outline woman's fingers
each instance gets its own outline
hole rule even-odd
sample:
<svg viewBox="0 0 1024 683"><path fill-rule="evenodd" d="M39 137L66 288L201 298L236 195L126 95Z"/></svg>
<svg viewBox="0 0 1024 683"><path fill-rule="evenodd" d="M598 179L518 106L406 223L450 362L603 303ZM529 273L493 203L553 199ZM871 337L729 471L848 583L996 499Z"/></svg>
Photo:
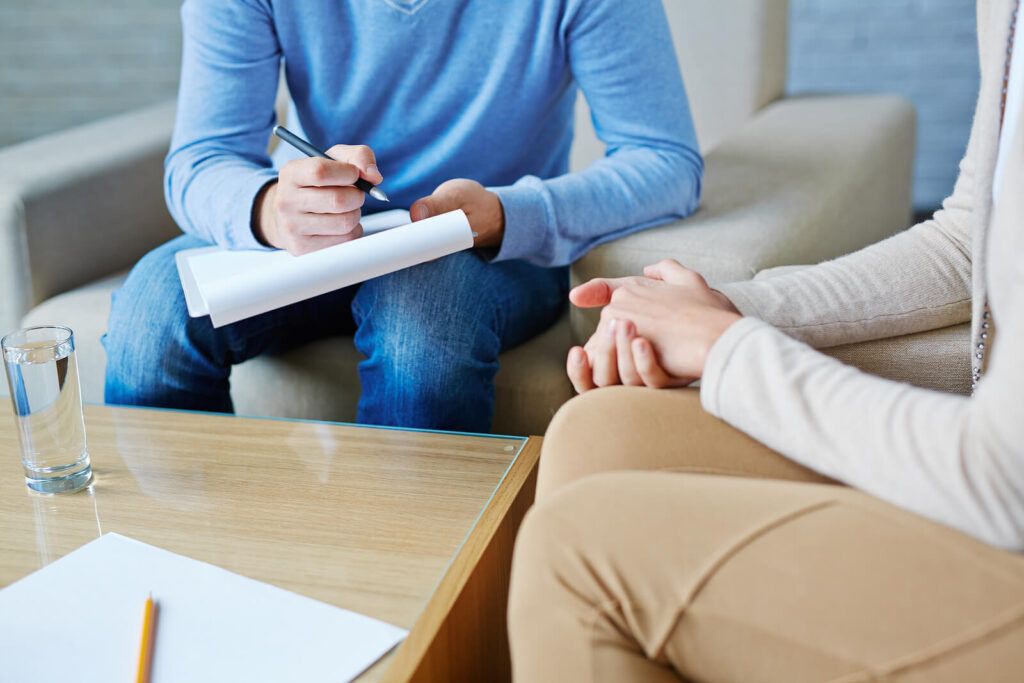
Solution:
<svg viewBox="0 0 1024 683"><path fill-rule="evenodd" d="M631 351L631 344L636 332L633 323L627 320L618 319L616 323L616 360L619 379L623 385L632 386L642 386L644 382L634 366L633 355Z"/></svg>
<svg viewBox="0 0 1024 683"><path fill-rule="evenodd" d="M588 351L593 372L593 380L597 387L605 387L619 384L618 368L616 356L616 328L619 321L612 320L607 323L603 323L590 341L591 347Z"/></svg>
<svg viewBox="0 0 1024 683"><path fill-rule="evenodd" d="M567 374L576 392L581 394L595 388L593 380L591 367L586 353L583 348L578 346L571 348L567 358Z"/></svg>
<svg viewBox="0 0 1024 683"><path fill-rule="evenodd" d="M610 302L612 292L614 291L613 280L602 278L595 278L572 289L569 294L570 303L582 308L590 308L604 306Z"/></svg>
<svg viewBox="0 0 1024 683"><path fill-rule="evenodd" d="M706 286L704 279L700 274L687 268L674 259L663 259L662 261L644 268L643 272L646 278L665 281L666 283L690 286Z"/></svg>
<svg viewBox="0 0 1024 683"><path fill-rule="evenodd" d="M631 343L631 355L636 369L644 385L653 388L664 388L672 386L681 386L683 383L670 376L661 366L657 360L652 346L648 340L640 337L633 339Z"/></svg>
<svg viewBox="0 0 1024 683"><path fill-rule="evenodd" d="M572 304L582 308L589 308L605 306L611 302L613 294L620 289L632 285L645 285L644 278L636 277L623 277L619 278L595 278L573 288L569 293L569 299Z"/></svg>

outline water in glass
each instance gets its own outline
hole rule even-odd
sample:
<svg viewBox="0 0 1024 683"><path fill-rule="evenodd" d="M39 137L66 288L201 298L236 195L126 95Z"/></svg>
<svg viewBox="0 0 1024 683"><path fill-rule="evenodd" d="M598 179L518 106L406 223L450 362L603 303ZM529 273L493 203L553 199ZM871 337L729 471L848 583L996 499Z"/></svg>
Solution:
<svg viewBox="0 0 1024 683"><path fill-rule="evenodd" d="M33 328L8 335L3 341L3 353L22 449L22 460L27 484L31 489L43 493L55 493L77 490L91 480L91 468L87 449L73 334L65 328Z"/></svg>

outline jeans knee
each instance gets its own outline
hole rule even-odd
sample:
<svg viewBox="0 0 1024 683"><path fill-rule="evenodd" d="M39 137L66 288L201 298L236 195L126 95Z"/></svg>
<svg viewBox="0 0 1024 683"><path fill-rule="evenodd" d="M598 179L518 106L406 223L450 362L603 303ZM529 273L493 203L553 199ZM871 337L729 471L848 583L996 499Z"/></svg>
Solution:
<svg viewBox="0 0 1024 683"><path fill-rule="evenodd" d="M480 359L479 344L464 339L458 340L435 336L426 331L412 331L408 334L396 335L390 339L377 339L368 362L382 379L396 392L417 397L419 401L445 401L457 406L465 398L475 397L474 385L486 386L497 371L497 352L492 353L493 358Z"/></svg>
<svg viewBox="0 0 1024 683"><path fill-rule="evenodd" d="M103 342L108 358L108 383L113 376L118 382L131 383L150 382L164 374L168 365L173 366L189 344L189 326L201 321L189 319L174 257L178 250L203 244L194 238L187 237L174 240L152 251L137 263L122 286L112 294L110 316Z"/></svg>

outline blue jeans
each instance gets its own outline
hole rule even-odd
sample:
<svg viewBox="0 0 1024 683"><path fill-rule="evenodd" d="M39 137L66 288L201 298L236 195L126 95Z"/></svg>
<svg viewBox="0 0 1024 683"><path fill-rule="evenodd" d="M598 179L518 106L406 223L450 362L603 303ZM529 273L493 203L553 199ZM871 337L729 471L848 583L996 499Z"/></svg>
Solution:
<svg viewBox="0 0 1024 683"><path fill-rule="evenodd" d="M209 317L189 318L174 259L176 251L207 245L193 236L181 236L149 253L137 264L122 287L114 293L108 331L103 340L108 359L105 392L106 403L226 412L233 411L228 385L231 366L261 354L282 352L319 338L353 333L356 346L366 359L358 366L363 390L359 403L358 422L367 424L480 432L489 432L493 414L494 380L500 352L524 342L552 325L565 306L568 283L566 268L547 269L516 261L487 264L476 251L462 252L216 329L212 327Z"/></svg>

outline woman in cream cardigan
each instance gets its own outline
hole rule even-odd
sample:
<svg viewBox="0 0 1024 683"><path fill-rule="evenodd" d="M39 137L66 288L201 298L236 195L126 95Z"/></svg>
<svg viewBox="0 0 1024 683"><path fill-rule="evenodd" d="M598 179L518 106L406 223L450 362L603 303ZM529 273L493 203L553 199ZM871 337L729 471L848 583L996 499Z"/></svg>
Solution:
<svg viewBox="0 0 1024 683"><path fill-rule="evenodd" d="M541 462L537 504L524 523L516 548L509 616L514 675L522 681L869 681L1024 681L1024 496L1024 20L1018 50L1011 49L1017 1L978 0L978 23L982 78L974 125L955 191L932 220L847 257L779 277L710 289L701 277L670 261L646 269L644 278L590 281L571 294L576 305L603 306L602 323L585 348L570 352L569 375L583 395L561 410L548 433ZM811 348L881 338L947 326L973 320L972 358L977 386L971 398L942 394L868 376ZM680 386L701 377L701 388L667 391L633 388L589 389L614 385Z"/></svg>

